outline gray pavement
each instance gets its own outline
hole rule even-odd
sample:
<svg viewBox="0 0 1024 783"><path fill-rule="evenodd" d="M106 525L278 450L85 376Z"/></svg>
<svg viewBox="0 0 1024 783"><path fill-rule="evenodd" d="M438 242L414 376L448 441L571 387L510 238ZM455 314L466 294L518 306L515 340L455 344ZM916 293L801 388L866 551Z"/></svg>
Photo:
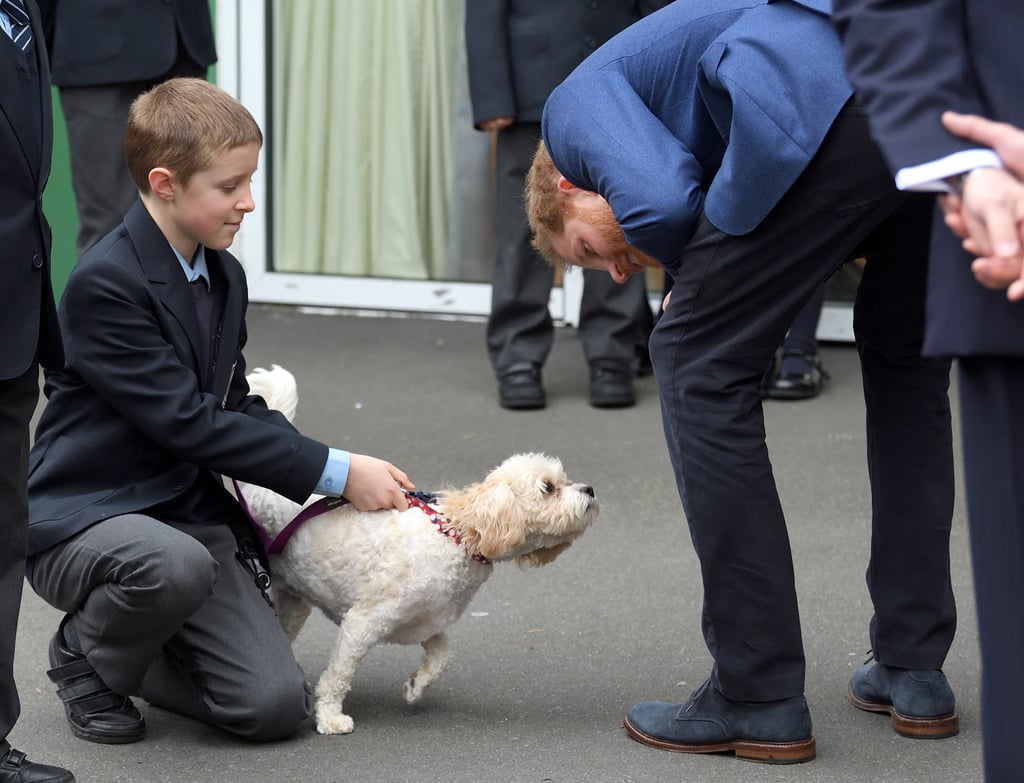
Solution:
<svg viewBox="0 0 1024 783"><path fill-rule="evenodd" d="M794 550L808 663L807 686L819 756L808 764L778 767L740 762L727 755L695 756L652 750L629 740L620 726L623 711L647 697L681 702L708 675L709 659L700 634L701 583L664 447L654 380L640 379L638 406L622 411L597 411L586 404L587 372L574 331L561 328L544 374L550 405L538 413L500 410L484 349L483 323L309 314L290 308L253 305L249 313L249 366L278 363L293 371L299 383L298 427L330 444L392 459L424 490L472 482L512 452L538 449L561 457L571 477L593 484L603 507L599 521L565 555L548 567L527 571L500 564L451 633L455 655L452 666L417 706L406 705L401 684L418 663L418 648L376 647L361 664L346 709L357 721L352 735L323 737L310 730L269 746L249 746L202 725L141 703L150 731L145 741L131 746L100 746L73 738L46 674L46 646L60 615L26 591L16 665L24 713L10 739L33 758L72 767L81 783L169 781L406 781L497 782L744 781L844 782L981 781L977 641L963 503L959 499L951 548L960 614L959 631L945 668L958 699L961 735L942 741L915 741L896 736L886 717L860 712L845 702L846 681L864 659L871 608L863 577L868 555L869 499L864 461L865 437L856 355L852 346L826 346L822 354L833 379L830 389L814 401L766 404L769 442ZM319 677L330 653L335 627L317 613L296 640L297 657L312 681Z"/></svg>

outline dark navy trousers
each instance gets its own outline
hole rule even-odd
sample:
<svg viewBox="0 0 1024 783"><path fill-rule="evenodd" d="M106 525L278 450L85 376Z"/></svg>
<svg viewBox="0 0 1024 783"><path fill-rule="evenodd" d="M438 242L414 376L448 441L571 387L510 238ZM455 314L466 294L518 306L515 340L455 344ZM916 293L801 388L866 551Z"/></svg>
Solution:
<svg viewBox="0 0 1024 783"><path fill-rule="evenodd" d="M768 702L804 692L805 662L789 537L769 459L758 381L800 309L822 282L852 257L863 255L867 261L855 304L854 324L866 403L867 463L871 487L872 535L867 581L875 612L868 635L877 661L904 668L940 668L955 633L956 613L949 569L949 541L954 493L948 359L922 358L925 276L933 202L931 196L899 194L881 156L869 138L866 118L850 105L839 116L812 162L763 222L747 236L727 236L704 219L685 248L668 307L651 337L651 353L661 398L665 435L691 537L701 565L704 590L703 635L715 662L713 677L727 698Z"/></svg>

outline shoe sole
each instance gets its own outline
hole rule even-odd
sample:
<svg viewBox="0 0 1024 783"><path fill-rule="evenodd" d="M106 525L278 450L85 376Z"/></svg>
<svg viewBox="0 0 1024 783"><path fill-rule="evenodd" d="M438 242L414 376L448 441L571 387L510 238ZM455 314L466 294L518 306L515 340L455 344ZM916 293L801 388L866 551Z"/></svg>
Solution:
<svg viewBox="0 0 1024 783"><path fill-rule="evenodd" d="M760 763L775 764L792 764L808 762L816 757L816 743L813 737L801 741L780 743L739 740L701 745L685 745L651 737L638 729L630 723L627 716L623 723L626 732L633 739L642 744L667 751L687 753L718 753L733 752L737 759Z"/></svg>
<svg viewBox="0 0 1024 783"><path fill-rule="evenodd" d="M890 704L864 700L857 696L851 688L848 692L848 700L857 708L864 711L889 715L894 730L902 736L914 739L942 739L957 735L959 731L959 721L957 712L933 718L924 718L903 715Z"/></svg>
<svg viewBox="0 0 1024 783"><path fill-rule="evenodd" d="M540 400L499 400L500 407L511 410L534 410L546 408L546 400Z"/></svg>
<svg viewBox="0 0 1024 783"><path fill-rule="evenodd" d="M75 737L87 741L99 744L112 745L129 744L138 742L144 739L146 735L145 726L139 731L129 734L119 734L95 733L77 726L69 718L68 723L71 730Z"/></svg>
<svg viewBox="0 0 1024 783"><path fill-rule="evenodd" d="M617 408L630 407L634 406L636 401L635 396L629 397L624 397L589 398L589 403L592 407L599 408Z"/></svg>

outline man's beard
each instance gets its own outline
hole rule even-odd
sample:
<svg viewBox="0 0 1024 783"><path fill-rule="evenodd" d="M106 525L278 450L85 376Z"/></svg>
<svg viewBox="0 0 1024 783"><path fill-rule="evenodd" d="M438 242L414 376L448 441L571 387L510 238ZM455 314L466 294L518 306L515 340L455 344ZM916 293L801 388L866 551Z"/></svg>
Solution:
<svg viewBox="0 0 1024 783"><path fill-rule="evenodd" d="M576 214L587 223L594 227L603 243L605 252L616 257L627 255L636 263L646 268L661 268L659 262L636 247L628 243L619 224L615 219L610 207L604 200L594 204L583 207L577 205Z"/></svg>

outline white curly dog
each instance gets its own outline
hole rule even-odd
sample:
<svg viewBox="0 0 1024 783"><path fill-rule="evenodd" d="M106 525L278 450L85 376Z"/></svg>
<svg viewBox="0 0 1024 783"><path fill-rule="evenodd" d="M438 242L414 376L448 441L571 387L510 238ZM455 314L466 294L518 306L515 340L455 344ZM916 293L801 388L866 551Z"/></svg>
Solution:
<svg viewBox="0 0 1024 783"><path fill-rule="evenodd" d="M406 700L414 703L445 669L451 657L445 629L461 616L475 593L493 571L492 561L515 560L521 567L543 565L554 559L597 518L599 509L592 487L568 480L558 459L532 453L510 456L479 484L438 492L428 506L417 502L404 511L360 512L345 504L303 522L280 554L270 558L278 616L287 635L293 642L314 606L340 626L333 655L316 688L316 729L323 734L351 733L355 722L342 711L357 665L371 647L379 643L421 644L425 653L422 662L403 687ZM239 485L253 517L273 539L301 510L298 505L266 489L246 484ZM247 377L253 394L264 397L268 405L293 419L297 400L295 379L288 371L275 365L272 370L257 369Z"/></svg>

